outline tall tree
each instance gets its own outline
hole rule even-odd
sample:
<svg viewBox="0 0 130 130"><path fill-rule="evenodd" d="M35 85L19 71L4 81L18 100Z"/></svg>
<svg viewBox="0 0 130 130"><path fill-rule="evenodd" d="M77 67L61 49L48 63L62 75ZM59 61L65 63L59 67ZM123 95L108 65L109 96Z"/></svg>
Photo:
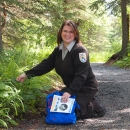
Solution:
<svg viewBox="0 0 130 130"><path fill-rule="evenodd" d="M129 21L129 16L127 15L126 4L126 0L121 0L121 7L122 21L122 44L121 55L123 56L127 56L128 55L127 50L127 48L129 40L129 30L128 32L129 28L129 23L128 25Z"/></svg>
<svg viewBox="0 0 130 130"><path fill-rule="evenodd" d="M115 54L112 55L106 64L109 63L110 63L117 60L123 58L121 57L126 56L128 55L127 50L127 48L129 40L129 25L128 27L129 23L128 25L129 20L128 22L127 11L127 5L129 2L129 0L115 0L107 2L105 1L107 0L97 0L95 1L94 1L92 5L90 7L93 11L94 9L98 10L100 4L103 5L105 5L105 10L111 10L111 14L116 15L120 12L117 11L120 11L122 20L122 47L120 51Z"/></svg>

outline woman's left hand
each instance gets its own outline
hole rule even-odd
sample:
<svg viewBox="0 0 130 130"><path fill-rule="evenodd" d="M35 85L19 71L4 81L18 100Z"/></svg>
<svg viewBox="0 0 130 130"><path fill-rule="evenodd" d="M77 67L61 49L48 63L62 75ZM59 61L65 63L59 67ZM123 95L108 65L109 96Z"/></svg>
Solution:
<svg viewBox="0 0 130 130"><path fill-rule="evenodd" d="M67 102L69 97L72 96L67 92L65 92L62 97L62 102Z"/></svg>

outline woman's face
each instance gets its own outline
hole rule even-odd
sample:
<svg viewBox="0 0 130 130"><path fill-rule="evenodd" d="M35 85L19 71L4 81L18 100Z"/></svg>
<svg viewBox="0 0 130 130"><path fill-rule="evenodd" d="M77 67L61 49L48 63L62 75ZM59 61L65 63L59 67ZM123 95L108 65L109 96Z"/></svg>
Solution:
<svg viewBox="0 0 130 130"><path fill-rule="evenodd" d="M71 43L75 38L75 34L73 28L71 26L65 25L62 30L61 36L64 43L67 44Z"/></svg>

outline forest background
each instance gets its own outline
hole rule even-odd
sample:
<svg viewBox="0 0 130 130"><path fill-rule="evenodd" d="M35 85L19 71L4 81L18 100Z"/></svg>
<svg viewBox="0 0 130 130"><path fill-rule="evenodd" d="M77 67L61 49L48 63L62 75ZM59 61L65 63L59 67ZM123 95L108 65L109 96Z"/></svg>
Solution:
<svg viewBox="0 0 130 130"><path fill-rule="evenodd" d="M56 45L56 38L58 30L61 24L64 20L69 19L74 20L77 24L79 28L81 41L85 45L89 52L91 62L101 62L105 64L109 64L114 65L121 67L130 67L130 61L129 30L129 15L130 11L129 0L63 0L8 0L0 2L0 68L0 127L7 127L13 125L17 125L17 117L22 117L22 113L36 113L42 109L45 102L40 102L47 96L45 92L52 88L58 88L62 86L62 81L58 75L56 74L54 70L50 72L45 75L28 80L28 79L23 83L19 83L15 81L15 78L21 73L29 69L34 66L47 57L53 50ZM128 24L124 24L125 21ZM123 22L121 21L126 20Z"/></svg>

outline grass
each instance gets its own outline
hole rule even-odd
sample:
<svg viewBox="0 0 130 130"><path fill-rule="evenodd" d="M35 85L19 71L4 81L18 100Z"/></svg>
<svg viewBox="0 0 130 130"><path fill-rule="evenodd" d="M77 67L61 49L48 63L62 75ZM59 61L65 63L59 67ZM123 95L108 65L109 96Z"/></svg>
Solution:
<svg viewBox="0 0 130 130"><path fill-rule="evenodd" d="M107 61L112 54L108 52L91 52L89 53L90 57L90 62L91 62L94 63L92 62L99 63L103 63Z"/></svg>

